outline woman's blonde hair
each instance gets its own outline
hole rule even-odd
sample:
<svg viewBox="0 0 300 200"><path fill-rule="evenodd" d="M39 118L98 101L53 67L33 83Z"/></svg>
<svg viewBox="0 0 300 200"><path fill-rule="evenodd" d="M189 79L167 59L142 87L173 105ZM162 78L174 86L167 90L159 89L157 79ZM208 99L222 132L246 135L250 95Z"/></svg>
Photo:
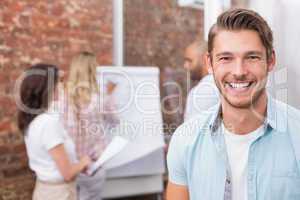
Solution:
<svg viewBox="0 0 300 200"><path fill-rule="evenodd" d="M99 92L99 88L97 84L96 77L96 68L98 65L96 58L96 57L93 53L89 52L81 52L78 56L73 59L70 66L69 77L67 83L67 85L70 101L77 106L78 106L82 103L89 103L91 99L91 94Z"/></svg>

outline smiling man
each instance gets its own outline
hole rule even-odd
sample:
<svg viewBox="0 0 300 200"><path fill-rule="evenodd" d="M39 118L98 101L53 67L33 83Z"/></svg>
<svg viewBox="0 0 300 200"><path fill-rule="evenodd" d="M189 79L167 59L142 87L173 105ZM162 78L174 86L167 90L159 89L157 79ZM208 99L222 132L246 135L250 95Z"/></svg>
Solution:
<svg viewBox="0 0 300 200"><path fill-rule="evenodd" d="M257 200L300 200L300 143L299 126L300 115L299 111L285 104L274 99L268 95L265 88L269 71L273 70L275 63L275 53L273 47L273 38L271 29L263 18L254 11L243 9L234 9L221 14L209 32L207 61L221 95L221 103L196 118L185 123L177 129L173 136L169 147L168 158L169 181L167 193L167 200Z"/></svg>

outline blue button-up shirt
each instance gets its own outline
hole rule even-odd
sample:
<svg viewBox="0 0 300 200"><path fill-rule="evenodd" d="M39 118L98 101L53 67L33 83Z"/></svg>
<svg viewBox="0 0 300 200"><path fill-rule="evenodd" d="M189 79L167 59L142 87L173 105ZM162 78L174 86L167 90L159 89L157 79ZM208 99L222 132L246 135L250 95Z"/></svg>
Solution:
<svg viewBox="0 0 300 200"><path fill-rule="evenodd" d="M176 131L173 136L170 143L167 159L170 182L188 187L190 200L231 200L231 175L227 155L225 142L221 124L222 120L220 117L220 105L213 108L180 126ZM300 112L288 105L268 97L267 113L264 125L265 129L264 134L252 143L249 150L248 163L247 167L248 171L248 200L300 200Z"/></svg>

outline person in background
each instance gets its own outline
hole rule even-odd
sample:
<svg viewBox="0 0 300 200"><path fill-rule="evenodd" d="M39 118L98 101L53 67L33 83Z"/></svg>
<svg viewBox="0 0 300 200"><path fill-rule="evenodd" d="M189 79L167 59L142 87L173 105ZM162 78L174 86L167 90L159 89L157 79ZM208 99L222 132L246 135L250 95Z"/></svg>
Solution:
<svg viewBox="0 0 300 200"><path fill-rule="evenodd" d="M33 200L76 200L76 196L75 177L89 166L91 160L87 155L83 155L79 161L76 161L75 148L73 141L68 135L59 119L59 114L54 112L50 112L52 102L57 98L58 92L58 76L59 72L56 66L45 64L37 64L25 70L24 77L20 87L20 98L18 104L18 127L24 135L27 152L29 160L29 166L35 173L37 178L33 195Z"/></svg>
<svg viewBox="0 0 300 200"><path fill-rule="evenodd" d="M114 101L110 95L114 91L115 85L112 83L108 83L107 87L107 91L100 91L99 87L96 80L96 68L98 64L96 60L96 56L92 53L88 52L82 52L72 60L69 71L69 77L66 83L67 95L67 99L65 102L67 110L64 113L64 123L68 132L75 142L76 146L76 151L78 159L87 154L91 156L95 160L99 158L110 141L111 138L109 134L110 128L114 126L118 123L118 117L111 113L115 110ZM101 200L101 191L105 178L105 169L101 168L92 177L85 174L80 174L77 179L78 195L80 200Z"/></svg>
<svg viewBox="0 0 300 200"><path fill-rule="evenodd" d="M167 194L167 200L197 200L201 199L210 200L251 200L255 199L274 200L300 200L300 140L299 127L300 111L286 104L275 99L267 93L266 88L269 73L274 69L276 58L273 46L273 33L266 21L256 12L246 9L232 9L223 13L217 18L217 22L210 29L208 39L208 53L206 59L220 93L221 104L215 106L192 120L185 123L175 131L171 140L167 160L169 172L169 180Z"/></svg>
<svg viewBox="0 0 300 200"><path fill-rule="evenodd" d="M207 45L206 41L195 41L187 47L185 51L184 62L184 68L189 72L191 81L197 83L197 85L191 89L191 90L188 94L186 104L184 118L184 122L194 117L204 111L215 105L219 102L219 92L215 84L214 79L212 75L208 73L208 66L205 61L205 57L207 50Z"/></svg>

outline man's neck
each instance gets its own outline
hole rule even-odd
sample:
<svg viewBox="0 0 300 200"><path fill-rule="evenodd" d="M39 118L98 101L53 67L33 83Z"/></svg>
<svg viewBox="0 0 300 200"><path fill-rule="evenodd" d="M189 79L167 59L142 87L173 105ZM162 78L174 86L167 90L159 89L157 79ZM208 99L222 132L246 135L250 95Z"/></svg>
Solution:
<svg viewBox="0 0 300 200"><path fill-rule="evenodd" d="M242 135L247 134L255 130L261 126L263 124L267 107L267 96L265 92L257 101L254 105L248 108L237 108L230 105L224 100L222 100L222 116L225 127L230 130L234 133Z"/></svg>

